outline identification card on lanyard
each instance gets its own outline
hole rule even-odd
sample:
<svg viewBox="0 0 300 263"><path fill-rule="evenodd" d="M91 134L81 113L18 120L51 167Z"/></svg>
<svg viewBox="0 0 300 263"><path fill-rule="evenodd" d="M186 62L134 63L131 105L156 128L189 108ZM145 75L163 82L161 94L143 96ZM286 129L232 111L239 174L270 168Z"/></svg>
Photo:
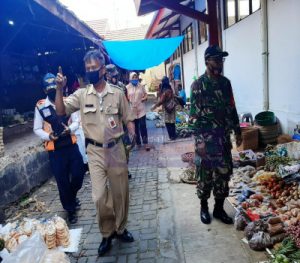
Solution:
<svg viewBox="0 0 300 263"><path fill-rule="evenodd" d="M51 116L51 112L49 108L46 108L42 110L44 117L46 118L50 116Z"/></svg>
<svg viewBox="0 0 300 263"><path fill-rule="evenodd" d="M108 120L110 127L111 128L113 129L117 127L117 125L113 117L109 117Z"/></svg>

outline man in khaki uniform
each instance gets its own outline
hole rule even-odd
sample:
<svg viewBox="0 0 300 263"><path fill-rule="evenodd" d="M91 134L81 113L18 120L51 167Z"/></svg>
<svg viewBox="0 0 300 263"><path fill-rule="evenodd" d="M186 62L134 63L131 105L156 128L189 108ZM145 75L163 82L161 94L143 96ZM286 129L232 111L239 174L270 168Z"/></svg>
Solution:
<svg viewBox="0 0 300 263"><path fill-rule="evenodd" d="M85 89L80 89L64 100L63 99L63 88L66 83L66 79L63 75L60 69L56 79L57 83L56 103L56 110L58 115L68 115L80 109L82 118L82 125L86 139L87 151L92 184L92 197L97 209L99 227L102 234L103 238L98 250L100 256L110 249L112 240L115 236L125 242L133 242L134 240L131 234L125 228L127 221L129 201L127 167L125 151L121 138L124 133L122 123L126 124L132 141L135 135L133 121L134 117L131 113L127 100L123 92L117 88L110 85L104 80L105 68L105 61L102 53L98 50L88 51L84 58L85 66L87 77L90 83Z"/></svg>

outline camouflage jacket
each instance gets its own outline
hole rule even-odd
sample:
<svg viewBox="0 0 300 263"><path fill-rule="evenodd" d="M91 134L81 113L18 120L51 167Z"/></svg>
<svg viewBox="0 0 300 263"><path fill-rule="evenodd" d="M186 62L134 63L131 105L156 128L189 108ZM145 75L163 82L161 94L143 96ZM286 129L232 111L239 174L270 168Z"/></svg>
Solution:
<svg viewBox="0 0 300 263"><path fill-rule="evenodd" d="M233 129L236 135L241 133L231 85L229 80L223 76L221 76L217 79L212 79L205 73L198 79L193 82L191 89L191 97L190 95L191 105L189 123L190 128L194 129L195 143L205 143L205 147L207 158L211 160L215 159L216 164L223 158L227 156L231 158L230 149L231 151L230 133Z"/></svg>
<svg viewBox="0 0 300 263"><path fill-rule="evenodd" d="M124 84L120 81L119 80L117 84L114 84L109 81L108 82L109 84L119 89L124 92L124 93L127 97L127 92L126 85Z"/></svg>

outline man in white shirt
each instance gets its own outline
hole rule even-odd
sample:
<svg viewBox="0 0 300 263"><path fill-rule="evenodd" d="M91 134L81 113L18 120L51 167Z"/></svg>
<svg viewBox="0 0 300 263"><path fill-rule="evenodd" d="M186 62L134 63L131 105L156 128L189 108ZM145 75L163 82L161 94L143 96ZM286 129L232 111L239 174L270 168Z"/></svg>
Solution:
<svg viewBox="0 0 300 263"><path fill-rule="evenodd" d="M80 201L76 197L78 190L81 188L85 171L83 160L76 143L76 137L73 133L79 126L79 120L78 115L74 114L71 117L71 123L68 127L69 118L62 116L57 116L54 103L56 91L55 75L49 73L44 76L43 82L44 90L47 95L46 99L38 101L35 109L34 130L35 134L41 138L45 143L45 148L49 155L50 165L56 180L62 205L68 214L68 219L71 224L77 223L76 209L77 211L80 207Z"/></svg>

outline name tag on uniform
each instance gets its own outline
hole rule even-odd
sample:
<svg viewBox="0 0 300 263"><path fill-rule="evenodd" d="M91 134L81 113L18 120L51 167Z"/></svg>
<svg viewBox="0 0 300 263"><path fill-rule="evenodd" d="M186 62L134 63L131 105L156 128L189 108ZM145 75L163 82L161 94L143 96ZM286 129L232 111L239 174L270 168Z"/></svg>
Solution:
<svg viewBox="0 0 300 263"><path fill-rule="evenodd" d="M51 112L49 108L46 108L42 110L44 117L46 118L50 116L51 116Z"/></svg>
<svg viewBox="0 0 300 263"><path fill-rule="evenodd" d="M92 108L90 107L94 107L94 105L92 104L85 104L85 107Z"/></svg>
<svg viewBox="0 0 300 263"><path fill-rule="evenodd" d="M108 120L109 124L112 129L117 127L117 125L113 117L109 117Z"/></svg>

